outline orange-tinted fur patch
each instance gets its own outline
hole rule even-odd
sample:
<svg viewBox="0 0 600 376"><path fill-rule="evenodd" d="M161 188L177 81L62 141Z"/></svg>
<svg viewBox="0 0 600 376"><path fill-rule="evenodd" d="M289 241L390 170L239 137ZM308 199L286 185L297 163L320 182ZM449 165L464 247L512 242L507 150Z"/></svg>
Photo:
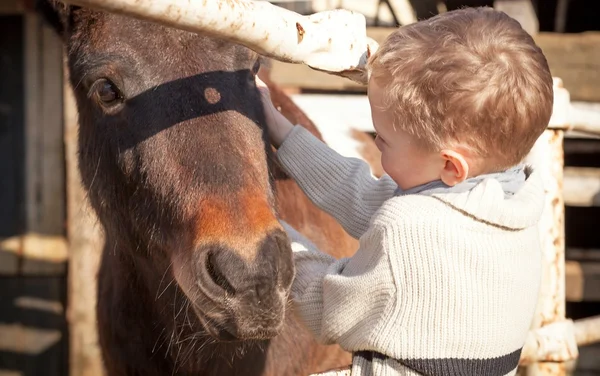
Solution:
<svg viewBox="0 0 600 376"><path fill-rule="evenodd" d="M251 191L241 193L233 198L226 201L218 197L212 197L203 201L200 205L200 211L195 234L195 238L197 246L216 243L228 247L241 257L249 261L253 260L258 251L258 246L269 232L276 229L282 229L264 195L258 192Z"/></svg>

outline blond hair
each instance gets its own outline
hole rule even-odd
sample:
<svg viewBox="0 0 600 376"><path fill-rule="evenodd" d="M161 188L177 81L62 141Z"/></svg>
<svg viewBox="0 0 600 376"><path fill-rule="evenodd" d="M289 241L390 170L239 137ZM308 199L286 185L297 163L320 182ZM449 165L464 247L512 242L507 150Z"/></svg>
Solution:
<svg viewBox="0 0 600 376"><path fill-rule="evenodd" d="M371 78L383 88L386 109L393 112L397 127L416 137L423 145L432 150L440 150L456 142L465 143L478 154L489 159L496 169L505 168L520 162L527 154L537 139L547 126L552 112L553 100L552 77L545 57L530 35L525 32L517 21L498 11L488 8L467 8L449 12L400 28L389 36L370 59Z"/></svg>

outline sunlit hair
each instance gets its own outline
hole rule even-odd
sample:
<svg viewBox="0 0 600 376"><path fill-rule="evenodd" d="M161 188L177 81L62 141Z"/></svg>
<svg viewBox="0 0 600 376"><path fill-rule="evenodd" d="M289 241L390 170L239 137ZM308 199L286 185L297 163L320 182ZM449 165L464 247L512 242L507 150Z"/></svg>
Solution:
<svg viewBox="0 0 600 376"><path fill-rule="evenodd" d="M394 113L395 126L414 136L426 147L432 150L440 150L456 143L465 144L471 149L488 160L497 169L509 167L522 161L548 124L552 112L553 100L552 77L545 57L530 35L513 19L501 12L488 8L467 8L441 14L432 18L399 28L388 37L370 59L371 79L383 88L385 109Z"/></svg>

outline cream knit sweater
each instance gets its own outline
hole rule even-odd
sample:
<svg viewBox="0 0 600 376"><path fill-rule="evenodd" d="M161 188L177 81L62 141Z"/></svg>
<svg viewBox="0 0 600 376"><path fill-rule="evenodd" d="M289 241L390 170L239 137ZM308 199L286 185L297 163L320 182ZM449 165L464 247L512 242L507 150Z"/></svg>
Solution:
<svg viewBox="0 0 600 376"><path fill-rule="evenodd" d="M485 179L464 192L433 191L429 193L399 195L397 186L387 175L378 180L373 177L367 164L360 160L341 156L318 140L302 127L296 126L276 153L282 165L314 203L337 219L348 233L360 240L360 247L353 257L337 260L321 252L308 240L284 223L292 242L297 274L292 289L292 298L297 312L321 343L337 343L353 354L353 375L454 375L492 376L514 375L523 345L533 317L541 278L539 237L536 225L542 213L544 190L538 174L527 168L523 186L508 199L499 182L493 179Z"/></svg>

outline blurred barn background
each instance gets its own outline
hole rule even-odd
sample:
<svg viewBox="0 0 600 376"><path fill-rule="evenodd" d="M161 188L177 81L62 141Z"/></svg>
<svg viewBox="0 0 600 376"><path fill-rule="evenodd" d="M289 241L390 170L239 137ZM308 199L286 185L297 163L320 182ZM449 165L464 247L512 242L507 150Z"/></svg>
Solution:
<svg viewBox="0 0 600 376"><path fill-rule="evenodd" d="M65 84L61 42L34 12L33 0L0 0L0 376L100 375L93 323L93 289L83 282L94 277L94 265L101 242L98 225L90 214L78 178L75 156L77 123L73 101ZM600 126L600 2L592 0L463 0L279 0L271 3L305 14L336 8L346 8L361 12L368 18L368 34L380 42L395 28L462 6L493 6L516 18L532 34L547 56L554 76L561 78L571 97L568 122L583 128ZM564 141L564 175L567 317L578 318L600 314L600 140L591 133L568 131ZM272 76L320 128L326 141L343 154L355 155L352 130L373 131L364 88L342 78L322 74L303 66L273 62ZM600 375L600 346L580 347L580 358L568 366L570 374L579 376Z"/></svg>

